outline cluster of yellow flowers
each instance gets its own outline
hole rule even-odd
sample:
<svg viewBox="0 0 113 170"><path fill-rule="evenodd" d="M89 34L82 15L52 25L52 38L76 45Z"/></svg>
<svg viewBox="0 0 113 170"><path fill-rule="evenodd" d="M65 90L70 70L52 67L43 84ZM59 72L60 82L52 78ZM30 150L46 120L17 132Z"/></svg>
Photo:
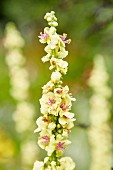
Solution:
<svg viewBox="0 0 113 170"><path fill-rule="evenodd" d="M0 129L0 165L3 163L5 163L5 165L9 163L12 159L13 156L14 158L15 153L15 149L13 140L8 136L10 134L6 133L7 132L2 130L4 129Z"/></svg>
<svg viewBox="0 0 113 170"><path fill-rule="evenodd" d="M47 52L47 56L42 57L42 61L45 62L50 61L50 65L49 69L51 70L54 69L54 71L52 72L50 81L45 85L41 88L43 89L42 94L43 92L42 97L40 100L41 108L40 110L43 115L38 118L36 122L38 126L38 128L34 131L36 132L40 132L39 136L38 141L39 146L47 152L47 157L44 158L44 161L35 161L34 166L33 170L72 170L75 168L75 164L71 158L69 157L65 157L59 158L62 156L65 149L67 145L71 143L67 138L71 130L70 130L74 125L73 121L75 121L74 115L75 114L70 112L72 104L72 101L75 101L75 97L74 99L69 92L69 89L67 85L63 87L62 84L62 75L66 74L68 67L68 63L62 59L64 58L68 55L68 51L65 50L65 43L69 44L71 40L66 40L67 35L66 34L60 35L56 33L56 26L58 26L57 19L55 16L55 12L51 11L50 13L46 13L45 17L43 18L47 20L50 27L46 27L44 30L44 33L40 33L39 40L42 43L47 43L47 45L44 50Z"/></svg>
<svg viewBox="0 0 113 170"><path fill-rule="evenodd" d="M90 104L91 108L90 114L91 126L88 133L91 146L91 152L92 158L90 170L109 170L111 169L112 149L112 139L111 130L109 125L110 113L110 108L109 101L108 101L111 95L111 90L109 86L108 88L107 82L109 77L106 71L105 62L103 58L103 56L99 55L95 57L94 63L94 67L92 71L91 76L88 82L89 86L91 87L93 91L93 95L90 100Z"/></svg>
<svg viewBox="0 0 113 170"><path fill-rule="evenodd" d="M11 95L16 101L17 102L16 109L13 113L13 119L14 119L17 132L24 136L24 132L29 132L33 127L33 116L35 112L34 106L28 101L29 95L29 89L30 85L29 76L27 69L25 68L25 64L26 60L24 54L23 56L22 48L23 48L25 44L24 40L21 36L20 32L17 29L14 23L8 23L6 26L6 37L5 35L4 45L7 51L6 58L6 62L8 66L9 73L10 79L11 88L10 93ZM26 134L26 141L22 144L21 145L21 155L22 163L25 164L29 165L34 160L36 156L36 151L35 153L36 147L36 146ZM24 148L24 153L23 150L23 146ZM26 155L25 153L27 153L27 157ZM28 160L30 159L31 161Z"/></svg>

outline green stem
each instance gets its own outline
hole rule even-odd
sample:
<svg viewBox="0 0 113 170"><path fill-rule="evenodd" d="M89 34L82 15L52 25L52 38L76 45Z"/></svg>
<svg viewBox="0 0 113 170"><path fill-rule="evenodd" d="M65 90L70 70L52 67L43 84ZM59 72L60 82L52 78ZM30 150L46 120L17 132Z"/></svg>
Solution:
<svg viewBox="0 0 113 170"><path fill-rule="evenodd" d="M55 135L55 139L56 141L56 136L58 132L58 129L57 124L58 126L59 113L58 116L54 116L53 121L54 119L54 124L55 122L56 126L52 133ZM58 166L59 164L59 163L58 159L56 155L56 151L54 151L50 157L50 162L55 161Z"/></svg>

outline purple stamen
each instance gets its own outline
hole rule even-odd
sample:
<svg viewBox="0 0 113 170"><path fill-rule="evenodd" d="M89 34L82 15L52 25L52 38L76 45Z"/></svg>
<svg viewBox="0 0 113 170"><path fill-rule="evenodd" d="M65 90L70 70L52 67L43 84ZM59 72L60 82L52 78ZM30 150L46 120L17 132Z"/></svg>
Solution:
<svg viewBox="0 0 113 170"><path fill-rule="evenodd" d="M56 146L56 148L60 151L64 151L65 147L65 145L64 147L65 142L59 142Z"/></svg>
<svg viewBox="0 0 113 170"><path fill-rule="evenodd" d="M70 107L68 106L67 106L65 102L61 104L60 107L62 110L66 110Z"/></svg>
<svg viewBox="0 0 113 170"><path fill-rule="evenodd" d="M66 41L65 40L67 36L67 34L63 34L63 36L61 36L62 41Z"/></svg>
<svg viewBox="0 0 113 170"><path fill-rule="evenodd" d="M62 93L62 90L57 90L57 93L60 94Z"/></svg>
<svg viewBox="0 0 113 170"><path fill-rule="evenodd" d="M47 136L43 136L42 139L43 139L42 143L45 144L49 143L50 139L50 137L46 135Z"/></svg>
<svg viewBox="0 0 113 170"><path fill-rule="evenodd" d="M69 39L67 40L65 40L64 43L66 44L70 44L71 40Z"/></svg>
<svg viewBox="0 0 113 170"><path fill-rule="evenodd" d="M71 40L71 39L66 40L67 36L67 34L63 34L63 36L61 36L62 41L66 44L70 44Z"/></svg>
<svg viewBox="0 0 113 170"><path fill-rule="evenodd" d="M49 101L51 105L55 103L57 101L53 99L49 99Z"/></svg>
<svg viewBox="0 0 113 170"><path fill-rule="evenodd" d="M42 34L41 32L39 38L42 39L46 39L50 36L46 33Z"/></svg>

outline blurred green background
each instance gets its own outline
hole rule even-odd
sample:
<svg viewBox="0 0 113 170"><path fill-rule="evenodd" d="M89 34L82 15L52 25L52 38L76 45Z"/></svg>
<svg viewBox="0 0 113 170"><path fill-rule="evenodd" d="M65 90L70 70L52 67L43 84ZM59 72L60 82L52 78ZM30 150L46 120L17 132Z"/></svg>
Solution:
<svg viewBox="0 0 113 170"><path fill-rule="evenodd" d="M108 85L113 90L113 16L113 0L41 0L1 0L0 3L0 90L0 162L0 170L31 170L35 159L42 160L45 154L38 147L36 143L37 141L37 134L32 133L36 127L35 122L40 115L39 99L41 96L41 87L50 79L49 63L43 64L41 61L41 57L45 54L43 45L38 42L38 36L39 34L47 24L43 18L46 12L54 10L58 19L59 26L58 27L58 33L68 33L68 38L72 38L72 43L67 47L69 54L66 59L69 64L68 74L63 78L64 84L68 85L73 95L77 100L73 105L72 111L74 112L77 120L70 136L72 143L66 150L65 155L71 156L76 163L76 170L90 170L91 158L91 149L88 137L88 130L90 127L90 106L89 101L93 91L88 86L87 82L93 67L93 61L96 55L99 54L103 55L105 62L107 72L109 76ZM28 102L31 103L34 108L33 120L33 124L30 129L22 133L17 132L15 126L15 122L13 118L13 114L18 104L10 94L10 88L11 88L9 72L6 62L6 51L3 45L5 34L5 26L10 21L15 23L25 41L25 45L23 49L23 53L26 59L25 67L29 74L30 85ZM113 115L113 109L112 105L113 101L113 96L111 96L109 100L110 106L111 104L109 123L112 131ZM35 143L34 149L36 153L32 160L30 157L33 151L30 152L30 148ZM23 147L27 145L28 142L29 147ZM23 156L23 151L26 154ZM28 161L24 161L25 158ZM29 143L30 140L31 146Z"/></svg>

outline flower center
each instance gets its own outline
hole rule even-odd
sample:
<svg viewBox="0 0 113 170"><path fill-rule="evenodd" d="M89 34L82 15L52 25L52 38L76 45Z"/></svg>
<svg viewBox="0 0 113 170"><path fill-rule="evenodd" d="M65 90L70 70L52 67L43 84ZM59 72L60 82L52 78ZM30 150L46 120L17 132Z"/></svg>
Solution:
<svg viewBox="0 0 113 170"><path fill-rule="evenodd" d="M65 102L61 104L60 107L62 110L66 110L70 107L68 106L67 106Z"/></svg>
<svg viewBox="0 0 113 170"><path fill-rule="evenodd" d="M42 143L45 144L49 143L50 139L50 137L46 135L47 136L43 136L42 139L43 139Z"/></svg>
<svg viewBox="0 0 113 170"><path fill-rule="evenodd" d="M64 147L65 142L59 142L56 146L56 148L60 151L64 151L65 147L65 145Z"/></svg>
<svg viewBox="0 0 113 170"><path fill-rule="evenodd" d="M62 90L57 90L57 93L60 94L62 93Z"/></svg>
<svg viewBox="0 0 113 170"><path fill-rule="evenodd" d="M51 120L47 119L49 118L43 117L43 121L45 122L49 122Z"/></svg>
<svg viewBox="0 0 113 170"><path fill-rule="evenodd" d="M55 103L57 101L54 99L49 99L49 104L51 105Z"/></svg>

